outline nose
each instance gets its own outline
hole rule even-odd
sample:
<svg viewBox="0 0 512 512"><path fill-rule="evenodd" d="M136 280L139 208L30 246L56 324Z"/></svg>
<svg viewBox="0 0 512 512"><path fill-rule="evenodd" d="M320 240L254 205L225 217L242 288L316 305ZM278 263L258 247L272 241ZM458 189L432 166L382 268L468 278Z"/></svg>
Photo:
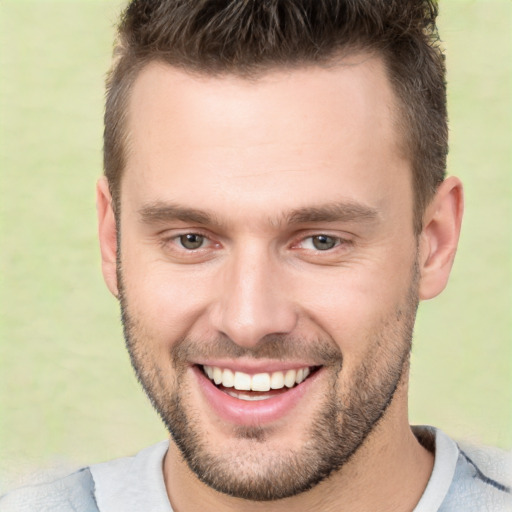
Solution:
<svg viewBox="0 0 512 512"><path fill-rule="evenodd" d="M297 323L297 311L293 304L287 297L281 264L266 251L254 247L246 247L232 256L225 264L224 271L221 276L217 295L218 299L212 311L212 323L214 328L231 339L234 343L247 348L254 347L265 336L273 334L286 334L292 332Z"/></svg>

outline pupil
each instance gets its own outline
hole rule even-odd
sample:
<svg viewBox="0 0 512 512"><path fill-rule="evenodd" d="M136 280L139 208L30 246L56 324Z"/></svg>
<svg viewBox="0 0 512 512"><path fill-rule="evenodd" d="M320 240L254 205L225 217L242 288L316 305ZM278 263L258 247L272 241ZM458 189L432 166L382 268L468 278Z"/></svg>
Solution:
<svg viewBox="0 0 512 512"><path fill-rule="evenodd" d="M314 237L313 238L313 244L316 249L321 250L327 250L333 248L335 245L335 239L329 236L325 235L318 235Z"/></svg>
<svg viewBox="0 0 512 512"><path fill-rule="evenodd" d="M188 234L180 236L180 241L183 247L187 249L195 249L200 248L203 242L204 238L203 236L196 234Z"/></svg>

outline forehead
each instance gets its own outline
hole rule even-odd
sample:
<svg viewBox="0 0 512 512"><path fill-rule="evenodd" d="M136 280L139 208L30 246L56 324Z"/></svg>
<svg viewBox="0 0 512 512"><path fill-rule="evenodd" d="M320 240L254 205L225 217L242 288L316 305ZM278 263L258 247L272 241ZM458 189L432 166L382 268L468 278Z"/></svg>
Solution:
<svg viewBox="0 0 512 512"><path fill-rule="evenodd" d="M172 192L189 189L199 201L208 202L211 195L224 199L237 199L244 205L254 204L256 192L267 203L287 203L283 193L288 188L294 204L307 201L316 186L330 193L336 179L336 192L352 200L362 187L369 191L386 188L394 180L410 181L409 173L400 172L404 165L396 123L397 105L381 59L367 55L355 55L330 68L309 66L301 68L271 71L251 79L230 75L209 76L191 74L161 63L151 63L142 70L134 83L129 103L128 126L129 149L122 191L128 181L140 200L177 201Z"/></svg>

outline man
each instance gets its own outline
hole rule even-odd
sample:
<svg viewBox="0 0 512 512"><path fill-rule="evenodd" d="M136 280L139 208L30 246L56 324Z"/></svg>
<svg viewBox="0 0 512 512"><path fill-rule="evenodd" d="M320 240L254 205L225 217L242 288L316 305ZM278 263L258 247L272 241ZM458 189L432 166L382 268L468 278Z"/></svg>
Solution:
<svg viewBox="0 0 512 512"><path fill-rule="evenodd" d="M443 58L437 44L435 5L431 2L235 0L227 1L133 0L123 15L108 86L105 119L105 175L96 188L104 280L121 305L126 342L137 376L171 434L171 440L149 448L134 457L91 466L50 484L19 490L2 500L8 510L153 511L294 510L457 511L510 510L510 493L501 459L484 451L468 452L435 428L408 426L407 389L412 332L419 300L435 297L446 285L455 254L463 210L462 185L456 177L445 178L447 136Z"/></svg>

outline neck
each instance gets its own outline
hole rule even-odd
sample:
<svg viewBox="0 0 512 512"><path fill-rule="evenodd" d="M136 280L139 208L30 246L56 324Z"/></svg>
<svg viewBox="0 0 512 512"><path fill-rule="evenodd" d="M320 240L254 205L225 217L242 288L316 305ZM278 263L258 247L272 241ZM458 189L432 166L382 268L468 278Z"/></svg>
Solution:
<svg viewBox="0 0 512 512"><path fill-rule="evenodd" d="M172 440L164 464L164 474L168 495L175 512L191 512L195 510L210 512L243 510L249 512L280 512L285 511L304 512L313 510L355 512L370 510L381 512L403 512L413 510L424 491L433 468L433 455L422 447L410 429L407 418L407 386L402 384L397 391L393 400L384 416L363 444L344 467L311 490L289 498L268 502L254 502L228 496L211 489L199 480L190 470Z"/></svg>

